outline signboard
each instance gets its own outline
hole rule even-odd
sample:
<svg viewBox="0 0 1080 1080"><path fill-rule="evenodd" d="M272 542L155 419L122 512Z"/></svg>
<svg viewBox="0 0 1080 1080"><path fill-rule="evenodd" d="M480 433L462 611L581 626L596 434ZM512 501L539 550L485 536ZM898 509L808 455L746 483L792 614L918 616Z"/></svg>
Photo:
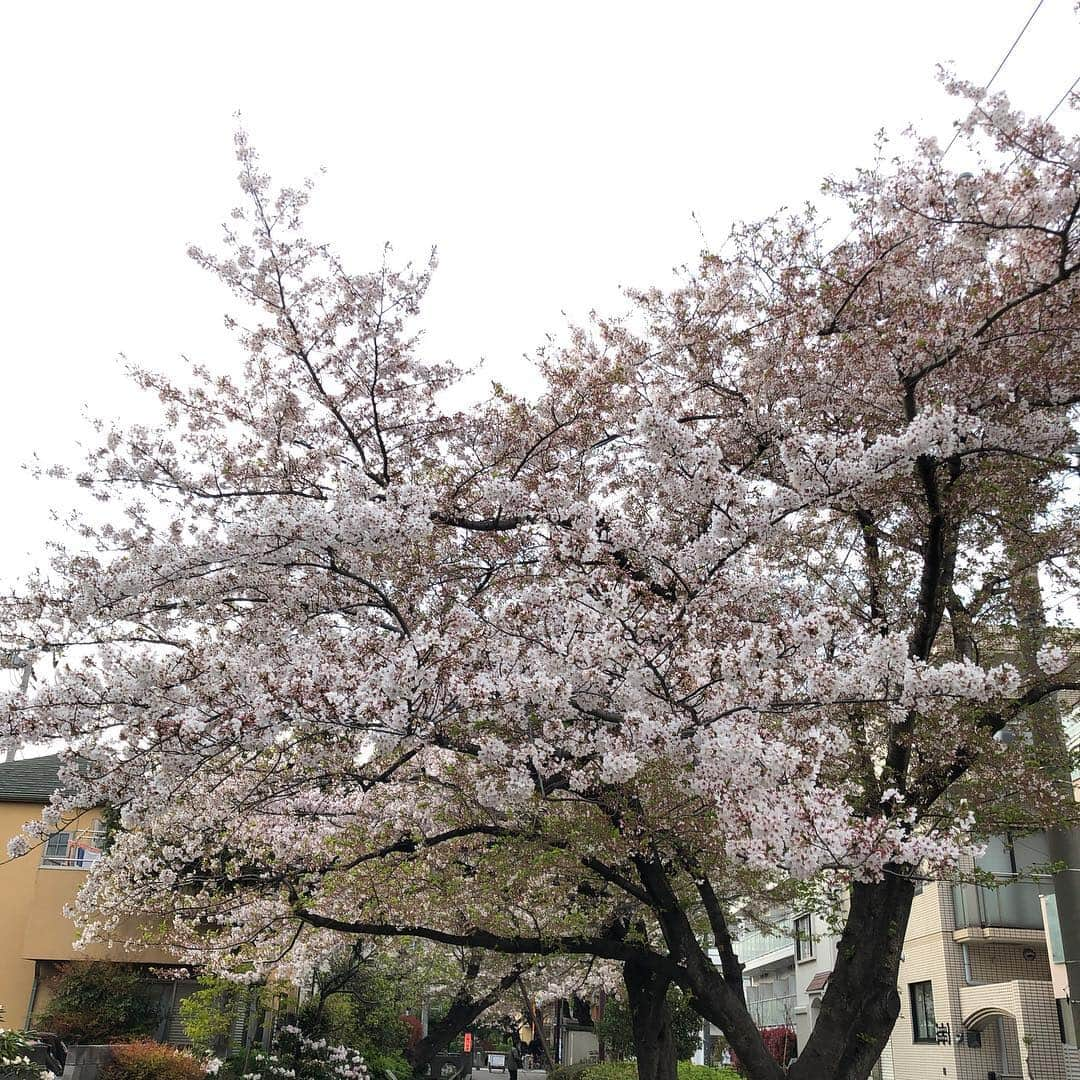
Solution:
<svg viewBox="0 0 1080 1080"><path fill-rule="evenodd" d="M953 1036L950 1023L938 1023L936 1027L936 1041L938 1045L949 1046L953 1044L979 1050L982 1046L981 1039L981 1031L961 1027L960 1031Z"/></svg>
<svg viewBox="0 0 1080 1080"><path fill-rule="evenodd" d="M464 1036L464 1052L468 1053L472 1051L472 1042L473 1040L471 1032L466 1032Z"/></svg>

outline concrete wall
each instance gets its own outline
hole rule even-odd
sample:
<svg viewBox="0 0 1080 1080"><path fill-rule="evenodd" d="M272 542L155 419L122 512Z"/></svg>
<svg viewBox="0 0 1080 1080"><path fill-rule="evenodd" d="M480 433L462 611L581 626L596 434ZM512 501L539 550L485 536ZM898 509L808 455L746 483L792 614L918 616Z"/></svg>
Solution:
<svg viewBox="0 0 1080 1080"><path fill-rule="evenodd" d="M566 1030L565 1035L565 1046L562 1065L572 1065L596 1059L599 1048L599 1042L597 1036L592 1031L584 1030Z"/></svg>
<svg viewBox="0 0 1080 1080"><path fill-rule="evenodd" d="M119 944L95 943L77 952L71 946L78 932L73 923L64 913L66 907L73 904L88 872L80 869L39 867L34 880L33 901L27 914L23 934L23 955L34 959L47 960L83 959L165 964L175 962L164 951L141 949L129 951ZM139 937L139 926L133 922L117 930L117 940Z"/></svg>

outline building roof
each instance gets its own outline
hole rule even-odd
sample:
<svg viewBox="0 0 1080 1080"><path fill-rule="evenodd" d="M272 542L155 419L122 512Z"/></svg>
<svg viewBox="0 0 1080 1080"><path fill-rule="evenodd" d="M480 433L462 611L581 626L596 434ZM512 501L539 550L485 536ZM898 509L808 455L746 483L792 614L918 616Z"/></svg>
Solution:
<svg viewBox="0 0 1080 1080"><path fill-rule="evenodd" d="M59 786L58 775L60 760L58 754L0 763L0 802L47 803Z"/></svg>
<svg viewBox="0 0 1080 1080"><path fill-rule="evenodd" d="M807 987L807 992L819 992L825 989L832 973L830 969L830 971L816 973L811 980Z"/></svg>

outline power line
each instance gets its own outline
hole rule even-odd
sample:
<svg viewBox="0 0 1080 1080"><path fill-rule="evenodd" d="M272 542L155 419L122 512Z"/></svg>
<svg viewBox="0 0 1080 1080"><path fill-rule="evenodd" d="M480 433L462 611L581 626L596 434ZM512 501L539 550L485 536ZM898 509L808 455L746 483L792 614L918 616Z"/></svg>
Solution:
<svg viewBox="0 0 1080 1080"><path fill-rule="evenodd" d="M982 89L984 94L988 91L1002 70L1021 40L1046 0L1039 0L1002 59L989 79ZM1080 81L1080 76L1062 97L1047 116L1047 121L1066 99ZM841 247L854 235L856 228L852 227L845 239L832 247L828 254L830 255ZM943 160L959 137L960 131L959 126L939 160Z"/></svg>
<svg viewBox="0 0 1080 1080"><path fill-rule="evenodd" d="M1046 115L1043 122L1048 123L1058 109L1069 97L1080 82L1080 76L1078 76L1053 107ZM1023 154L1025 149L1022 145L1002 172L1002 178L1013 167Z"/></svg>
<svg viewBox="0 0 1080 1080"><path fill-rule="evenodd" d="M1080 76L1078 76L1046 116L1045 121L1049 121L1058 109L1068 98L1080 83Z"/></svg>
<svg viewBox="0 0 1080 1080"><path fill-rule="evenodd" d="M982 89L983 95L989 90L1016 48L1046 0L1039 0L1008 50L987 82ZM941 160L947 155L959 137L961 130L959 126L942 155Z"/></svg>
<svg viewBox="0 0 1080 1080"><path fill-rule="evenodd" d="M991 77L983 89L987 91L993 83L1015 49L1043 4L1044 0L1039 0L1035 8Z"/></svg>

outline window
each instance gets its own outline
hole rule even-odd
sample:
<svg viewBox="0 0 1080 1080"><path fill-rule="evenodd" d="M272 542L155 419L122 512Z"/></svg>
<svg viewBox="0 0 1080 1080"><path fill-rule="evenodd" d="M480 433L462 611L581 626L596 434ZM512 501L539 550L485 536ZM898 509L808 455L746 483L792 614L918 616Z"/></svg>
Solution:
<svg viewBox="0 0 1080 1080"><path fill-rule="evenodd" d="M814 942L812 934L812 917L809 913L795 919L794 926L795 957L797 962L812 959L814 955Z"/></svg>
<svg viewBox="0 0 1080 1080"><path fill-rule="evenodd" d="M909 985L912 1006L913 1028L914 1041L935 1043L937 1038L932 987L932 981L917 982Z"/></svg>
<svg viewBox="0 0 1080 1080"><path fill-rule="evenodd" d="M66 832L60 832L48 837L42 861L44 865L63 865L67 859L70 834Z"/></svg>
<svg viewBox="0 0 1080 1080"><path fill-rule="evenodd" d="M92 829L76 831L63 831L54 834L47 839L43 853L41 866L45 867L86 869L99 857L104 836L101 824L99 821Z"/></svg>

